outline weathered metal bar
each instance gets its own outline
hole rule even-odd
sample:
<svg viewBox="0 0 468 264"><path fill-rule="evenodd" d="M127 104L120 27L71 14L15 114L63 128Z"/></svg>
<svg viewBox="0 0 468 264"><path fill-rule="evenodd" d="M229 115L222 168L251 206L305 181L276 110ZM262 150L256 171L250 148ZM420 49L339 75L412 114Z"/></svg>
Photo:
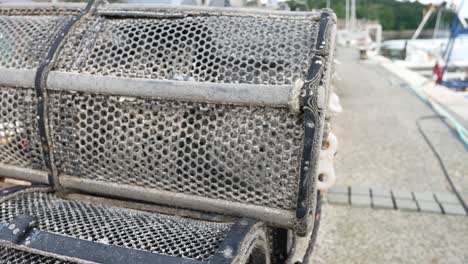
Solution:
<svg viewBox="0 0 468 264"><path fill-rule="evenodd" d="M36 73L36 70L30 69L22 69L4 68L0 68L0 85L3 86L17 87L28 88L34 88L34 81Z"/></svg>
<svg viewBox="0 0 468 264"><path fill-rule="evenodd" d="M223 83L163 80L118 77L59 72L50 72L48 80L48 89L63 91L77 91L81 92L127 96L152 97L164 99L168 99L201 102L212 102L226 104L238 104L267 105L283 107L288 105L289 98L292 85L266 85Z"/></svg>
<svg viewBox="0 0 468 264"><path fill-rule="evenodd" d="M48 176L47 172L38 170L31 169L20 167L3 164L1 164L0 167L0 176L12 178L38 183L48 184Z"/></svg>
<svg viewBox="0 0 468 264"><path fill-rule="evenodd" d="M146 263L187 264L200 264L205 262L190 259L186 259L122 247L65 236L41 230L33 229L33 225L38 222L33 216L23 215L19 215L10 224L0 224L0 245L55 258L80 263L90 261L94 263L113 263L117 264L122 263L138 263L142 264ZM8 227L14 226L13 230Z"/></svg>
<svg viewBox="0 0 468 264"><path fill-rule="evenodd" d="M52 71L48 74L47 86L49 90L66 91L73 91L114 95L129 96L152 97L164 99L182 100L198 102L208 102L224 104L229 104L266 105L280 107L288 106L291 101L293 85L269 85L251 84L217 83L186 81L163 80L132 78L115 77ZM34 88L35 70L23 69L14 69L0 68L0 85L22 88Z"/></svg>
<svg viewBox="0 0 468 264"><path fill-rule="evenodd" d="M279 209L275 209L266 207L249 204L243 204L236 202L232 202L185 194L165 191L160 190L114 183L97 181L84 179L67 175L60 175L60 183L62 187L84 191L91 193L108 195L112 196L125 198L132 197L133 199L162 204L169 204L173 206L189 208L209 212L215 212L230 215L248 217L261 220L276 226L288 227L292 227L293 212Z"/></svg>
<svg viewBox="0 0 468 264"><path fill-rule="evenodd" d="M84 8L86 5L86 3L63 3L65 2L59 3L61 2L53 3L44 3L32 2L28 2L20 3L22 2L16 3L10 2L8 3L3 3L1 4L1 8L14 8L27 9L48 8Z"/></svg>
<svg viewBox="0 0 468 264"><path fill-rule="evenodd" d="M217 7L201 6L178 6L176 7L168 5L146 4L123 4L115 3L111 4L105 5L96 12L97 15L116 15L120 13L114 11L117 11L147 10L164 10L183 11L191 13L198 13L209 12L208 16L209 15L213 15L217 12L221 13L224 15L234 14L243 16L259 14L260 15L267 15L271 17L278 16L286 16L289 18L299 17L303 18L306 17L310 19L319 20L320 18L317 13L305 12L295 12L272 10L253 9L243 8L229 8L229 9Z"/></svg>

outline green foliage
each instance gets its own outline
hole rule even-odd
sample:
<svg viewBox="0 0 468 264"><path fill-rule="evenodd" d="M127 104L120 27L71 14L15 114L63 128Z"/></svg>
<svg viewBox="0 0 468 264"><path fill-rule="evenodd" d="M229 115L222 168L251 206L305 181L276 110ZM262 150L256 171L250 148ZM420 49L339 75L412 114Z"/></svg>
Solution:
<svg viewBox="0 0 468 264"><path fill-rule="evenodd" d="M308 0L290 0L287 2L290 9L294 11L306 11L307 9L307 5L306 1Z"/></svg>
<svg viewBox="0 0 468 264"><path fill-rule="evenodd" d="M414 3L407 0L400 1L394 0L356 0L356 15L358 19L378 20L381 23L384 30L395 30L416 29L423 18L424 12L428 10L429 6L422 5L416 1ZM345 6L346 0L330 0L332 9L333 9L339 18L345 18ZM306 0L310 9L325 8L327 0ZM454 16L446 10L443 19L443 24L450 24ZM427 24L425 29L434 27L436 19L436 14L433 14ZM292 1L287 3L290 4L291 9L296 10L291 7L296 7L298 0L290 0Z"/></svg>

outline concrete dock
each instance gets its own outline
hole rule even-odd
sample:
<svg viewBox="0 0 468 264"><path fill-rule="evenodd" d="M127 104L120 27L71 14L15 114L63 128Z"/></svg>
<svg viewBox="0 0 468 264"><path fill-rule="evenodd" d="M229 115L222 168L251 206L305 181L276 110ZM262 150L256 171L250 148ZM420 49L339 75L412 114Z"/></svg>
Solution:
<svg viewBox="0 0 468 264"><path fill-rule="evenodd" d="M434 154L419 132L416 121L420 120L421 127L441 157L458 190L468 197L468 151L452 130L439 118L420 119L427 116L434 116L435 112L409 89L406 82L399 78L374 61L358 61L358 51L339 47L337 57L337 73L340 78L336 83L336 91L340 98L344 111L333 120L333 129L339 140L338 152L335 162L338 186L354 186L377 189L425 193L453 193ZM327 203L323 207L322 221L317 244L312 263L468 263L468 216L423 212L417 209L412 211L375 209L370 204L367 208Z"/></svg>

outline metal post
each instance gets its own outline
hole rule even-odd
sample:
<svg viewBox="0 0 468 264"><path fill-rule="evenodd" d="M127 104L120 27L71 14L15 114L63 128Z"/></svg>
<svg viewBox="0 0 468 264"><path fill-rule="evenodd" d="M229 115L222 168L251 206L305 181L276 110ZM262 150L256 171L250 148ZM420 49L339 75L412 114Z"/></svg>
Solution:
<svg viewBox="0 0 468 264"><path fill-rule="evenodd" d="M424 27L431 15L434 9L434 7L432 4L429 9L425 15L424 16L420 24L417 29L414 33L411 39L413 39L411 40L417 39Z"/></svg>
<svg viewBox="0 0 468 264"><path fill-rule="evenodd" d="M438 10L437 15L436 22L433 33L433 39L435 39L436 38L438 34L438 30L440 25L441 16L442 8L439 7Z"/></svg>
<svg viewBox="0 0 468 264"><path fill-rule="evenodd" d="M351 20L350 27L351 25L351 30L356 30L356 0L352 0L351 3Z"/></svg>
<svg viewBox="0 0 468 264"><path fill-rule="evenodd" d="M349 4L350 6L349 0L346 0L345 13L345 29L348 30L349 28Z"/></svg>

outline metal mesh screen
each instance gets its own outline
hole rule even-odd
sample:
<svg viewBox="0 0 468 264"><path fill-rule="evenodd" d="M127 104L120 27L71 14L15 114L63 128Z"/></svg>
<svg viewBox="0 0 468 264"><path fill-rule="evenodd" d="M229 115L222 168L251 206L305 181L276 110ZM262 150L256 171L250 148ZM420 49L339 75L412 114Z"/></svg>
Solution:
<svg viewBox="0 0 468 264"><path fill-rule="evenodd" d="M4 247L0 247L0 259L2 263L13 264L61 264L73 263L66 261L50 257L43 256L36 254L24 251L11 248Z"/></svg>
<svg viewBox="0 0 468 264"><path fill-rule="evenodd" d="M59 7L55 6L47 7L8 7L4 6L0 7L0 16L47 16L56 15L71 16L78 15L84 7L71 7L70 5L66 7Z"/></svg>
<svg viewBox="0 0 468 264"><path fill-rule="evenodd" d="M310 60L310 48L317 30L317 22L304 18L273 17L256 15L239 17L233 16L189 16L180 18L160 19L122 19L95 17L73 32L56 69L62 71L140 78L172 80L187 80L203 82L264 84L291 84L296 79L303 77Z"/></svg>
<svg viewBox="0 0 468 264"><path fill-rule="evenodd" d="M0 163L5 164L30 168L35 169L40 169L43 167L42 156L40 149L40 140L37 132L36 113L36 101L35 94L33 89L0 87Z"/></svg>
<svg viewBox="0 0 468 264"><path fill-rule="evenodd" d="M60 30L71 17L61 16L0 16L0 66L8 68L29 69L37 68L42 61L44 61L51 44L55 39Z"/></svg>
<svg viewBox="0 0 468 264"><path fill-rule="evenodd" d="M285 209L294 209L302 147L303 132L301 116L290 113L287 108L272 108L256 106L235 106L122 97L51 91L49 95L50 122L56 160L59 170L69 175L101 181L120 183L196 195L218 199Z"/></svg>
<svg viewBox="0 0 468 264"><path fill-rule="evenodd" d="M65 261L50 257L43 256L11 248L5 247L0 247L0 259L2 263L13 264L63 264L70 263L72 262Z"/></svg>
<svg viewBox="0 0 468 264"><path fill-rule="evenodd" d="M232 224L198 221L174 216L162 215L109 206L105 206L76 201L62 199L53 194L38 192L22 193L0 204L0 221L7 223L11 221L19 214L24 214L35 216L38 221L38 228L43 231L47 231L62 235L118 246L147 251L167 255L202 260L209 260L216 250L230 228Z"/></svg>
<svg viewBox="0 0 468 264"><path fill-rule="evenodd" d="M57 15L61 12L68 14L76 13L79 9L57 8L10 8L0 7L0 68L35 69L44 61L52 43L55 39L64 25L70 20L71 16ZM36 96L33 89L7 87L1 86L0 91L0 163L33 169L43 169L43 163L36 121L37 117L36 110L37 106ZM23 78L28 78L25 74Z"/></svg>

